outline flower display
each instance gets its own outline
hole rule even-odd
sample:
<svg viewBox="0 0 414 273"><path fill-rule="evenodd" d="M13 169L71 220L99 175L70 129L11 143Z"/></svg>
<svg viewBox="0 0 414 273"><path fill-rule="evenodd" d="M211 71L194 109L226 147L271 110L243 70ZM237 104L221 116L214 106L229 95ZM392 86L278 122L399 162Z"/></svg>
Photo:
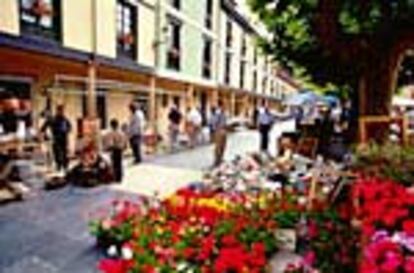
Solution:
<svg viewBox="0 0 414 273"><path fill-rule="evenodd" d="M361 250L363 257L360 266L359 273L400 273L413 272L414 240L414 194L408 189L402 185L389 180L375 179L361 179L355 185L353 189L353 196L356 215L359 221L364 243Z"/></svg>
<svg viewBox="0 0 414 273"><path fill-rule="evenodd" d="M104 251L106 258L100 261L98 267L102 273L159 272L188 272L223 273L266 272L270 260L278 250L296 251L302 258L299 267L287 267L286 272L299 272L342 273L355 272L370 273L413 272L414 262L414 207L413 194L400 184L376 179L360 179L351 184L349 194L333 205L326 196L331 192L318 185L314 199L309 197L307 184L304 190L291 185L278 190L258 187L262 182L254 182L259 177L266 179L263 169L256 161L242 160L236 164L244 171L263 174L251 179L246 175L224 165L212 175L210 183L195 183L179 190L166 199L142 198L136 201L114 201L110 208L95 216L91 224L91 231L96 236L98 244ZM289 239L294 238L287 249L278 235L294 233Z"/></svg>
<svg viewBox="0 0 414 273"><path fill-rule="evenodd" d="M272 212L275 196L268 194L253 195L249 194L230 194L195 190L186 188L178 191L170 197L160 202L159 207L138 206L128 202L118 202L113 204L114 209L110 210L109 216L98 219L91 224L92 230L97 237L107 238L112 236L114 240L109 245L116 245L114 253L107 259L100 262L99 269L104 273L121 272L128 273L131 269L140 272L185 272L193 270L203 270L200 272L264 272L269 256L276 251L276 241L274 237L275 224Z"/></svg>

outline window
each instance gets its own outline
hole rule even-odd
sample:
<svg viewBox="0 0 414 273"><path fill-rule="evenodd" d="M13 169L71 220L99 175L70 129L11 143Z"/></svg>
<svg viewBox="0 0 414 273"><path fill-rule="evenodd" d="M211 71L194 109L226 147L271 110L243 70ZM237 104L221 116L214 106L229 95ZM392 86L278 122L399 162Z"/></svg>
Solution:
<svg viewBox="0 0 414 273"><path fill-rule="evenodd" d="M242 41L241 54L242 58L245 58L246 57L247 49L247 43L245 34L242 34Z"/></svg>
<svg viewBox="0 0 414 273"><path fill-rule="evenodd" d="M206 37L204 37L204 44L203 55L203 59L202 64L203 62L202 72L204 78L210 79L211 77L212 53L212 41L210 38Z"/></svg>
<svg viewBox="0 0 414 273"><path fill-rule="evenodd" d="M30 108L31 100L31 87L29 83L10 80L0 79L0 104L2 107L0 110L0 126L2 129L0 132L0 136L14 133L18 132L19 123L23 122L26 128L32 128L33 123L31 107Z"/></svg>
<svg viewBox="0 0 414 273"><path fill-rule="evenodd" d="M213 0L206 0L206 13L205 24L206 28L211 29L212 29L213 13Z"/></svg>
<svg viewBox="0 0 414 273"><path fill-rule="evenodd" d="M100 121L100 129L106 129L108 124L107 117L107 102L106 91L104 90L97 90L95 100L96 98L96 114ZM83 92L82 99L82 108L83 116L87 116L87 94Z"/></svg>
<svg viewBox="0 0 414 273"><path fill-rule="evenodd" d="M245 59L247 51L246 37L245 34L242 34L241 41L242 39L242 44L240 54L240 70L239 85L241 89L244 89L245 81L245 75L246 61Z"/></svg>
<svg viewBox="0 0 414 273"><path fill-rule="evenodd" d="M181 27L181 23L177 20L173 18L169 18L168 27L168 37L169 37L168 41L167 56L167 68L176 70L180 70L180 59L181 51L180 53L181 41L180 37Z"/></svg>
<svg viewBox="0 0 414 273"><path fill-rule="evenodd" d="M136 7L128 2L124 0L119 0L117 4L117 50L118 56L134 59L136 58L137 44L137 14Z"/></svg>
<svg viewBox="0 0 414 273"><path fill-rule="evenodd" d="M245 75L246 61L244 60L243 59L240 63L240 80L239 84L241 89L244 89L245 81Z"/></svg>
<svg viewBox="0 0 414 273"><path fill-rule="evenodd" d="M170 0L170 5L175 8L178 9L182 8L181 7L181 1L179 0Z"/></svg>
<svg viewBox="0 0 414 273"><path fill-rule="evenodd" d="M253 89L256 93L257 89L257 70L255 69L253 73Z"/></svg>
<svg viewBox="0 0 414 273"><path fill-rule="evenodd" d="M173 99L173 104L179 108L180 108L180 103L181 101L179 96L174 96Z"/></svg>
<svg viewBox="0 0 414 273"><path fill-rule="evenodd" d="M229 48L231 48L232 44L232 23L230 19L227 20L226 29L226 46Z"/></svg>
<svg viewBox="0 0 414 273"><path fill-rule="evenodd" d="M253 63L255 67L257 66L258 56L257 52L257 48L254 49Z"/></svg>
<svg viewBox="0 0 414 273"><path fill-rule="evenodd" d="M49 39L58 40L60 39L60 0L20 0L20 19L21 23L22 33L32 35L44 37Z"/></svg>
<svg viewBox="0 0 414 273"><path fill-rule="evenodd" d="M256 91L257 91L257 81L258 77L257 72L257 65L258 57L257 48L254 48L253 61L254 70L253 73L253 90Z"/></svg>
<svg viewBox="0 0 414 273"><path fill-rule="evenodd" d="M230 84L231 67L231 62L232 56L230 52L227 52L225 58L225 75L224 80L226 84Z"/></svg>
<svg viewBox="0 0 414 273"><path fill-rule="evenodd" d="M266 91L267 85L267 76L264 76L262 79L262 93L266 93L267 89Z"/></svg>
<svg viewBox="0 0 414 273"><path fill-rule="evenodd" d="M168 94L163 94L162 97L162 107L164 108L168 107L169 102L169 98Z"/></svg>

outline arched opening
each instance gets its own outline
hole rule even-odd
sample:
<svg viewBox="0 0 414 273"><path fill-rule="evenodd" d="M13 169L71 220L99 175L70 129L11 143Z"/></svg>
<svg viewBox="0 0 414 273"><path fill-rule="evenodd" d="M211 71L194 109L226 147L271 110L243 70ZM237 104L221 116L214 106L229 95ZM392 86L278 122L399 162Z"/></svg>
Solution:
<svg viewBox="0 0 414 273"><path fill-rule="evenodd" d="M401 60L398 69L398 78L396 84L395 92L394 96L410 99L414 99L414 48L406 51L401 58Z"/></svg>

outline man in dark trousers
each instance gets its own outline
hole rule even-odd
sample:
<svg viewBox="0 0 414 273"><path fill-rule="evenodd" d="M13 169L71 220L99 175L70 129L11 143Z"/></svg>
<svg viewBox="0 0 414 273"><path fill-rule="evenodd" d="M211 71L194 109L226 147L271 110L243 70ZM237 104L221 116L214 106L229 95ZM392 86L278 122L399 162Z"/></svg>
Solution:
<svg viewBox="0 0 414 273"><path fill-rule="evenodd" d="M260 150L263 152L268 153L269 139L269 135L272 128L273 122L273 115L271 114L269 109L267 105L263 105L263 107L259 110L258 117L258 124L260 136Z"/></svg>
<svg viewBox="0 0 414 273"><path fill-rule="evenodd" d="M53 140L52 147L57 171L66 171L68 166L68 136L70 132L72 127L70 122L65 115L63 105L58 105L56 109L56 113L54 117L49 118L41 128L41 132L45 133L48 128L51 132Z"/></svg>
<svg viewBox="0 0 414 273"><path fill-rule="evenodd" d="M170 111L168 115L169 125L169 136L171 152L174 152L175 150L178 146L178 138L180 130L180 126L182 118L182 115L177 104L174 104Z"/></svg>
<svg viewBox="0 0 414 273"><path fill-rule="evenodd" d="M128 133L130 144L133 154L134 159L134 163L137 164L141 162L142 161L141 152L141 121L139 115L137 111L137 106L133 103L129 105L130 113L130 119L128 129Z"/></svg>
<svg viewBox="0 0 414 273"><path fill-rule="evenodd" d="M222 102L219 102L218 106L212 114L211 120L212 128L214 133L213 137L215 146L214 149L214 163L213 167L217 167L222 163L224 156L226 147L227 139L227 117L223 108Z"/></svg>
<svg viewBox="0 0 414 273"><path fill-rule="evenodd" d="M124 133L119 130L119 121L113 118L110 122L111 131L107 133L103 139L103 143L104 149L110 153L112 167L114 174L115 182L121 182L123 175L123 152L127 146L127 141Z"/></svg>

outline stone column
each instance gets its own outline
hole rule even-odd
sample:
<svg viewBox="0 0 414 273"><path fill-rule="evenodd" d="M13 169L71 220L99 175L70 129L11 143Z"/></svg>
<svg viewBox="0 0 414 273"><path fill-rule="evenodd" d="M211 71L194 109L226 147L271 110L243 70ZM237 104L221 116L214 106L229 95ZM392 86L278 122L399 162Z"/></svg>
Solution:
<svg viewBox="0 0 414 273"><path fill-rule="evenodd" d="M87 101L87 117L90 119L96 118L96 65L95 61L91 60L88 64L88 80Z"/></svg>
<svg viewBox="0 0 414 273"><path fill-rule="evenodd" d="M186 104L185 102L186 108L191 108L195 105L194 101L195 89L193 84L188 84L186 92Z"/></svg>
<svg viewBox="0 0 414 273"><path fill-rule="evenodd" d="M231 91L230 98L230 110L231 116L235 116L236 114L236 95L235 91Z"/></svg>
<svg viewBox="0 0 414 273"><path fill-rule="evenodd" d="M157 94L156 85L156 77L154 74L150 79L150 85L149 104L149 127L151 131L155 133L158 131L157 120L156 98L156 92Z"/></svg>

